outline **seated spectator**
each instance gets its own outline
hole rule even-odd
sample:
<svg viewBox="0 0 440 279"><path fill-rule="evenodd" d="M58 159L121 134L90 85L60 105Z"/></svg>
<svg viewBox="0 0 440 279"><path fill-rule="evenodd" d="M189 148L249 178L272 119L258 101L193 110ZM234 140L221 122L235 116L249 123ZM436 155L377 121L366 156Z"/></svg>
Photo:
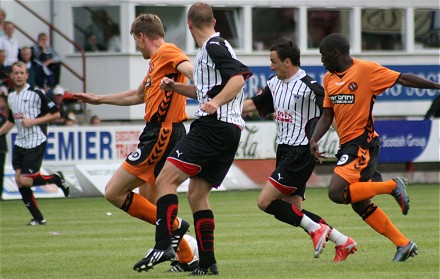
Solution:
<svg viewBox="0 0 440 279"><path fill-rule="evenodd" d="M88 34L87 40L85 45L84 50L88 52L93 52L104 51L106 50L105 46L102 45L98 43L98 41L95 35L91 34L89 36Z"/></svg>
<svg viewBox="0 0 440 279"><path fill-rule="evenodd" d="M11 67L9 66L4 66L5 56L6 58L5 51L1 49L0 50L0 90L3 94L8 95L9 92L13 90L13 85L9 75L11 71Z"/></svg>
<svg viewBox="0 0 440 279"><path fill-rule="evenodd" d="M30 86L38 88L46 92L46 85L51 83L51 80L53 83L53 76L50 71L45 71L42 65L36 61L32 59L32 51L30 47L24 47L20 50L20 54L19 59L25 63L28 70L29 76L27 82Z"/></svg>
<svg viewBox="0 0 440 279"><path fill-rule="evenodd" d="M6 50L5 51L5 56L6 54L5 60L3 64L5 66L10 66L14 63L18 61L18 54L19 50L18 41L16 37L14 36L15 26L12 22L6 21L4 24L4 35L0 37L0 49Z"/></svg>
<svg viewBox="0 0 440 279"><path fill-rule="evenodd" d="M61 60L58 54L48 45L47 41L48 39L47 34L41 32L38 36L37 43L32 46L33 57L40 62L51 71L54 77L54 80L52 84L47 84L52 87L53 87L59 84L60 80Z"/></svg>
<svg viewBox="0 0 440 279"><path fill-rule="evenodd" d="M101 122L100 118L96 115L93 115L90 119L90 125L93 126L100 126Z"/></svg>
<svg viewBox="0 0 440 279"><path fill-rule="evenodd" d="M52 94L53 94L52 98L60 112L60 118L56 119L55 121L51 123L51 125L66 126L71 126L77 124L77 121L74 113L73 112L69 112L66 105L65 105L63 101L65 90L60 86L56 86L53 90Z"/></svg>

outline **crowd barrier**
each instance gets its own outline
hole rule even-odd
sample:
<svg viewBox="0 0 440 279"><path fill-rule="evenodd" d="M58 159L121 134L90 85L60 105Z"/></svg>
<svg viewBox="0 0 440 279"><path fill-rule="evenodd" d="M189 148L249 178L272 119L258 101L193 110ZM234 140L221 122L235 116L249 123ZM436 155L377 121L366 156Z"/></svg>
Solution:
<svg viewBox="0 0 440 279"><path fill-rule="evenodd" d="M50 127L49 131L46 151L42 169L42 173L50 173L57 170L63 171L67 179L72 185L71 196L94 196L103 194L105 185L115 171L130 152L136 150L139 136L144 127L140 125L131 125L109 126L104 125L96 127ZM375 121L375 127L380 136L382 145L379 163L440 162L439 147L439 134L440 119L433 120L379 120ZM251 189L261 187L258 176L267 176L274 167L276 130L275 125L272 121L256 121L247 123L242 135L240 145L236 154L236 160L219 190ZM7 155L3 199L18 199L20 195L15 183L14 174L10 163L11 151ZM319 142L321 151L325 151L329 160L335 161L334 154L338 151L339 143L335 130L331 129ZM62 193L54 184L34 188L36 197L63 197ZM16 133L14 129L7 137L9 150L12 150ZM186 183L178 189L185 192L187 188Z"/></svg>

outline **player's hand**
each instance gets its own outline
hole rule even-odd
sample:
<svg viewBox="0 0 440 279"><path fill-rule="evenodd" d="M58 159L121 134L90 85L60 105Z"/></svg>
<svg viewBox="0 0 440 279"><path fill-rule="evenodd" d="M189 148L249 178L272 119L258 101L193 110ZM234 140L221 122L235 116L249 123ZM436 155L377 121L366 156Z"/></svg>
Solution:
<svg viewBox="0 0 440 279"><path fill-rule="evenodd" d="M161 80L160 84L160 88L163 90L168 91L174 91L174 89L175 81L169 78L165 77Z"/></svg>
<svg viewBox="0 0 440 279"><path fill-rule="evenodd" d="M319 146L316 141L311 140L309 143L310 147L310 151L315 158L318 163L322 164L321 158L326 159L328 158L322 154L324 154L327 152L323 151L325 152L320 152L319 150Z"/></svg>
<svg viewBox="0 0 440 279"><path fill-rule="evenodd" d="M92 93L71 93L74 98L81 102L85 103L96 104L100 104L99 99L98 101L98 96Z"/></svg>
<svg viewBox="0 0 440 279"><path fill-rule="evenodd" d="M202 110L207 113L209 114L213 114L217 111L218 107L218 105L217 105L211 101L209 102L203 103L201 106L201 110Z"/></svg>
<svg viewBox="0 0 440 279"><path fill-rule="evenodd" d="M35 125L35 119L27 118L23 117L22 119L22 123L23 127L27 128L31 127Z"/></svg>

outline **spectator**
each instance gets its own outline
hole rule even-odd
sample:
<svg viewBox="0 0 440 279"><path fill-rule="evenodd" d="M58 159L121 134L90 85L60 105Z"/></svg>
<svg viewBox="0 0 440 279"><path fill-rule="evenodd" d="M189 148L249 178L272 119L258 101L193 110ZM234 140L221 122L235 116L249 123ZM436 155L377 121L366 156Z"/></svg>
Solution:
<svg viewBox="0 0 440 279"><path fill-rule="evenodd" d="M18 41L16 37L14 36L15 26L12 22L7 21L5 22L4 23L4 35L0 37L0 49L6 50L5 51L6 57L4 62L3 65L6 66L10 66L14 63L18 61L18 51L19 53Z"/></svg>
<svg viewBox="0 0 440 279"><path fill-rule="evenodd" d="M6 135L0 135L0 200L2 200L2 196L4 180L4 170L6 154L8 150L7 145L6 139ZM7 121L9 114L9 109L7 101L7 96L3 94L0 94L0 128Z"/></svg>
<svg viewBox="0 0 440 279"><path fill-rule="evenodd" d="M8 92L11 91L13 86L9 75L11 70L11 66L4 66L4 62L6 57L5 50L1 49L0 50L0 92L3 92L3 94L8 95Z"/></svg>
<svg viewBox="0 0 440 279"><path fill-rule="evenodd" d="M6 13L4 9L0 8L0 36L1 38L4 34L4 25L6 17Z"/></svg>
<svg viewBox="0 0 440 279"><path fill-rule="evenodd" d="M47 85L54 87L60 83L61 58L59 56L51 47L47 42L48 38L47 34L41 32L38 36L37 43L32 46L33 57L38 61L42 63L44 67L47 67L53 75L53 80Z"/></svg>
<svg viewBox="0 0 440 279"><path fill-rule="evenodd" d="M86 52L92 52L105 51L106 49L106 47L98 43L97 37L95 35L91 34L90 33L87 37L87 41L84 48Z"/></svg>
<svg viewBox="0 0 440 279"><path fill-rule="evenodd" d="M65 90L60 86L56 86L53 90L53 95L52 97L55 104L57 108L60 113L60 117L49 124L52 124L50 125L67 126L72 126L76 124L77 123L76 118L73 112L69 111L67 107L63 102Z"/></svg>
<svg viewBox="0 0 440 279"><path fill-rule="evenodd" d="M120 52L121 50L121 41L119 27L117 24L113 23L112 23L109 30L108 39L108 51L115 52Z"/></svg>
<svg viewBox="0 0 440 279"><path fill-rule="evenodd" d="M90 119L90 125L93 126L99 126L101 125L101 121L99 117L97 115L93 115Z"/></svg>
<svg viewBox="0 0 440 279"><path fill-rule="evenodd" d="M43 68L43 66L34 60L32 58L32 51L30 47L23 47L20 51L20 60L24 62L25 63L28 70L29 76L27 82L31 87L36 87L45 91L45 85L49 83L51 76L46 75L46 73Z"/></svg>
<svg viewBox="0 0 440 279"><path fill-rule="evenodd" d="M87 37L87 41L85 43L85 49L89 41L90 35L94 35L96 39L97 43L96 43L98 50L102 50L106 51L108 48L108 37L111 32L112 26L114 23L108 15L106 11L102 9L98 9L100 10L92 11L91 19L93 23L88 26L86 30Z"/></svg>
<svg viewBox="0 0 440 279"><path fill-rule="evenodd" d="M425 116L425 120L427 120L433 118L439 118L440 116L440 94L438 94L433 100L431 105Z"/></svg>

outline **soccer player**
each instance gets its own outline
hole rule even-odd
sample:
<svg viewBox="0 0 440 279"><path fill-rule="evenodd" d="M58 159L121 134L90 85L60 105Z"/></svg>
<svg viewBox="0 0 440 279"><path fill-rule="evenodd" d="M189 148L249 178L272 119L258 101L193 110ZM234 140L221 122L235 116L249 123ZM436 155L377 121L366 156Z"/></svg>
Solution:
<svg viewBox="0 0 440 279"><path fill-rule="evenodd" d="M188 11L187 18L188 27L195 41L200 48L196 58L196 66L194 74L194 85L178 83L171 79L165 77L162 82L162 88L175 91L198 100L199 108L196 114L198 118L191 124L190 130L186 137L181 140L170 154L157 180L158 199L157 204L156 245L145 257L133 266L138 272L150 270L155 265L173 258L174 253L170 246L172 233L169 228L178 212L178 198L176 194L177 187L186 179L190 178L187 197L193 214L195 231L199 254L199 266L191 275L202 275L219 274L214 251L214 238L215 220L208 198L212 187L219 187L233 162L244 124L241 114L244 95L243 87L246 79L251 76L249 69L237 60L231 45L217 33L214 28L216 22L211 8L208 4L199 2L192 5Z"/></svg>
<svg viewBox="0 0 440 279"><path fill-rule="evenodd" d="M24 203L31 214L33 219L27 224L31 226L45 225L46 221L38 206L31 187L36 186L42 186L48 184L56 184L63 192L65 197L69 196L70 187L64 178L63 173L59 171L51 175L42 175L40 172L46 146L47 136L47 129L48 123L60 117L60 115L53 101L48 98L44 92L31 88L26 82L29 74L26 66L23 62L19 61L12 64L11 78L15 88L15 90L8 95L8 103L10 110L8 120L0 129L0 135L6 134L16 125L17 131L12 157L12 165L15 172L15 180Z"/></svg>
<svg viewBox="0 0 440 279"><path fill-rule="evenodd" d="M192 78L194 69L186 55L175 45L165 42L164 38L165 34L161 20L157 15L149 14L141 14L133 22L130 31L144 59L150 59L148 73L137 89L106 95L97 95L89 93L73 93L74 97L82 101L93 104L109 104L121 106L127 106L145 103L145 117L146 125L139 139L138 148L130 154L110 179L105 188L105 199L130 215L152 224L156 223L156 191L155 186L156 179L165 162L166 158L177 142L185 136L186 132L183 122L188 119L185 109L186 103L186 97L169 90L160 90L161 79L166 76L175 81L185 83ZM173 248L176 252L181 240L178 255L178 267L173 266L171 271L191 271L197 266L197 262L188 244L182 238L189 228L189 223L177 217L174 222L170 223L173 234ZM132 191L136 188L145 184L148 189L145 197Z"/></svg>
<svg viewBox="0 0 440 279"><path fill-rule="evenodd" d="M328 71L324 78L325 97L323 106L324 111L310 140L310 151L317 158L322 157L317 143L329 128L334 118L341 147L336 155L338 159L329 186L329 198L334 202L340 204L351 204L352 208L364 221L378 232L392 241L397 246L397 250L392 261L402 262L417 254L418 248L416 244L404 236L393 224L386 214L378 206L371 202L371 198L379 194L387 194L393 196L401 208L403 214L407 215L409 208L409 199L406 192L407 180L401 177L386 181L372 182L377 180L372 178L376 171L379 153L379 137L375 130L372 112L376 97L396 83L406 86L419 88L440 89L440 85L412 74L396 72L373 62L357 59L350 56L350 43L343 35L334 33L327 36L320 43L321 62Z"/></svg>
<svg viewBox="0 0 440 279"><path fill-rule="evenodd" d="M336 244L336 253L333 261L344 261L348 255L354 253L357 249L357 244L353 239L344 235L334 228L330 228L321 217L302 209L302 203L305 197L306 183L313 171L316 162L309 150L308 138L306 134L306 128L312 130L312 126L321 115L324 92L323 88L300 68L300 50L294 42L286 38L280 38L271 46L270 51L271 70L275 71L275 75L268 80L267 85L260 94L250 99L245 100L242 112L247 113L257 110L262 117L273 113L277 129L277 142L276 167L263 188L258 198L258 207L263 211L274 216L278 220L294 226L300 226L310 233L314 247L314 255L317 259L325 246L327 237Z"/></svg>

